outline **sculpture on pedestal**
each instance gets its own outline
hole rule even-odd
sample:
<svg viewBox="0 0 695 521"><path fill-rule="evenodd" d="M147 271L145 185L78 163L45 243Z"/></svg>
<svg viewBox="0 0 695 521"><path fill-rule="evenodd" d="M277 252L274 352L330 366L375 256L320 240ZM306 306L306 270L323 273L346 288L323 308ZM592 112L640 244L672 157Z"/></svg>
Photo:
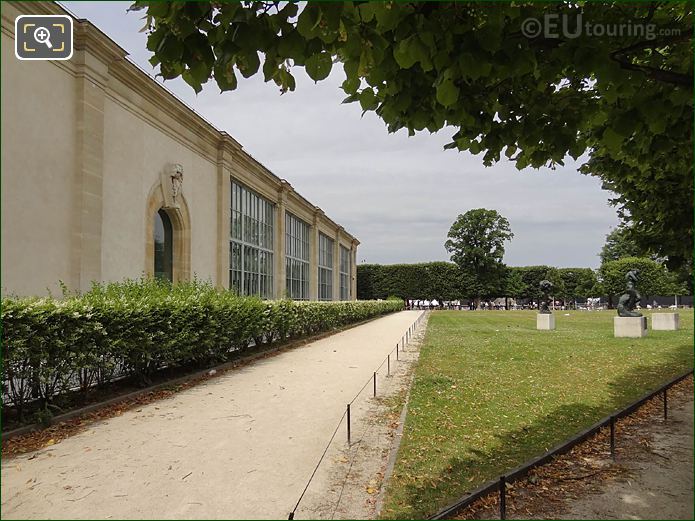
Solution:
<svg viewBox="0 0 695 521"><path fill-rule="evenodd" d="M539 313L546 314L550 314L552 313L549 307L550 301L550 293L553 288L553 283L547 280L542 280L539 284L540 289L542 294L542 299L539 305Z"/></svg>
<svg viewBox="0 0 695 521"><path fill-rule="evenodd" d="M637 283L639 275L639 270L635 269L627 272L626 276L627 286L626 292L619 298L617 307L618 315L622 317L640 317L643 315L640 312L634 311L637 303L641 302L641 297L635 287Z"/></svg>

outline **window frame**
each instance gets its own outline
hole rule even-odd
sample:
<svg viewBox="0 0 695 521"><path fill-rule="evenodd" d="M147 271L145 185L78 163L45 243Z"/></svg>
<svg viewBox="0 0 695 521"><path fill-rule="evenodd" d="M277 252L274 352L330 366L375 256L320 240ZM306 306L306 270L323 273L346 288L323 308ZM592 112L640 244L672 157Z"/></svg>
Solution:
<svg viewBox="0 0 695 521"><path fill-rule="evenodd" d="M274 299L275 266L274 262L275 214L276 204L233 178L230 182L231 199L230 204L230 246L229 289L237 291L238 295L258 296L264 299ZM250 269L255 264L255 270Z"/></svg>
<svg viewBox="0 0 695 521"><path fill-rule="evenodd" d="M339 267L340 283L340 300L350 300L350 271L351 267L350 265L351 261L350 256L351 250L342 245L339 245L340 261Z"/></svg>
<svg viewBox="0 0 695 521"><path fill-rule="evenodd" d="M309 300L310 258L310 244L311 226L291 212L286 211L285 216L285 265L286 269L285 276L285 289L288 297L295 300Z"/></svg>
<svg viewBox="0 0 695 521"><path fill-rule="evenodd" d="M335 241L331 238L323 233L319 232L318 257L318 300L323 301L329 301L333 300L333 281L334 249Z"/></svg>

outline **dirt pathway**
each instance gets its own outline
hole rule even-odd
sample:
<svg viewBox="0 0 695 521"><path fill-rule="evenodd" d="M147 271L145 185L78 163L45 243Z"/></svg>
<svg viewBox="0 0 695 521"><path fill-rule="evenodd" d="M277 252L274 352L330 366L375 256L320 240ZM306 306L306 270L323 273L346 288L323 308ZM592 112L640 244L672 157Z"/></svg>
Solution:
<svg viewBox="0 0 695 521"><path fill-rule="evenodd" d="M352 443L348 445L344 430L340 432L335 441L329 448L327 454L297 512L296 519L376 519L383 495L385 482L389 477L387 468L395 457L395 452L400 442L404 408L412 380L426 326L426 321L409 341L405 351L399 351L399 362L394 362L392 357L390 376L377 377L377 396L373 397L370 384L351 406L351 410L359 410L358 420L352 422Z"/></svg>
<svg viewBox="0 0 695 521"><path fill-rule="evenodd" d="M58 444L2 461L2 519L208 518L285 519L298 498L346 406L421 312L403 311L236 370L172 397L93 425L85 431ZM364 409L357 408L352 419L359 422Z"/></svg>
<svg viewBox="0 0 695 521"><path fill-rule="evenodd" d="M669 420L664 424L654 423L647 427L644 435L649 436L649 443L640 451L632 451L629 460L621 462L627 471L625 478L608 483L600 494L590 494L566 505L566 511L559 515L559 519L694 519L693 497L693 398L669 411Z"/></svg>

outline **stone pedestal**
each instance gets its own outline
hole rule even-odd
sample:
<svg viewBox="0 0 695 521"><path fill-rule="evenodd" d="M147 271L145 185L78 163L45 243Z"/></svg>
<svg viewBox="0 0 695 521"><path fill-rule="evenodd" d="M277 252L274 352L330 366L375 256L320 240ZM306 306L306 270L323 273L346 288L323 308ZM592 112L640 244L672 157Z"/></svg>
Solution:
<svg viewBox="0 0 695 521"><path fill-rule="evenodd" d="M552 314L548 314L538 313L537 316L537 330L555 330L555 316Z"/></svg>
<svg viewBox="0 0 695 521"><path fill-rule="evenodd" d="M652 325L652 330L679 330L679 313L655 313L651 315Z"/></svg>
<svg viewBox="0 0 695 521"><path fill-rule="evenodd" d="M647 332L647 318L643 316L641 317L618 317L614 317L614 336L619 337L640 338L646 336Z"/></svg>

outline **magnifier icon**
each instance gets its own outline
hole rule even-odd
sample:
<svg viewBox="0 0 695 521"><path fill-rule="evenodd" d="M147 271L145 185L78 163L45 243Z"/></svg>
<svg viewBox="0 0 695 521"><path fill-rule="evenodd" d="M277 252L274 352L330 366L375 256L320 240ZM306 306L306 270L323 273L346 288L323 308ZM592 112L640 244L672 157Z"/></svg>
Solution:
<svg viewBox="0 0 695 521"><path fill-rule="evenodd" d="M34 37L37 42L45 44L50 50L53 47L50 41L50 33L45 27L41 26L34 30Z"/></svg>

